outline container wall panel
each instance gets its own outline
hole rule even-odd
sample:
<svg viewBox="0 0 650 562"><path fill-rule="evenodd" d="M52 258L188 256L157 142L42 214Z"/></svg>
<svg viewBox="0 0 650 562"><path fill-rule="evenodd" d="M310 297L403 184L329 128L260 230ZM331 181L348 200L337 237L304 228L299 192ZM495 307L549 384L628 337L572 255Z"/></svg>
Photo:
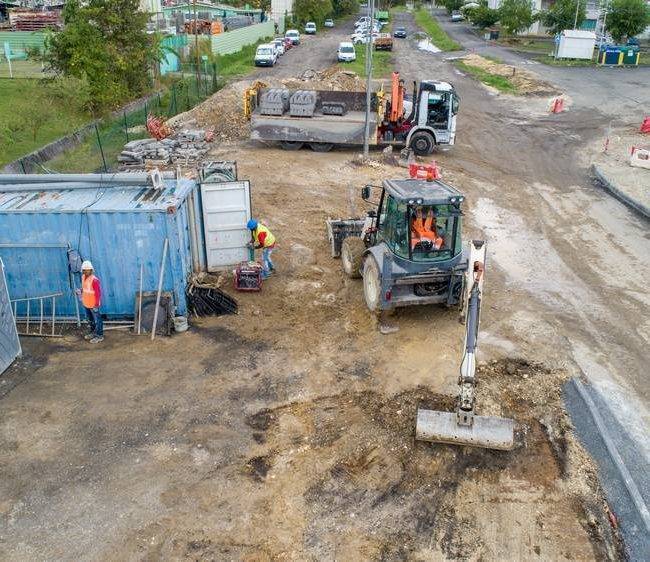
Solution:
<svg viewBox="0 0 650 562"><path fill-rule="evenodd" d="M249 26L212 36L212 52L216 54L229 54L241 50L244 46L256 43L259 40L268 37L272 37L275 33L274 23L271 20L266 22Z"/></svg>

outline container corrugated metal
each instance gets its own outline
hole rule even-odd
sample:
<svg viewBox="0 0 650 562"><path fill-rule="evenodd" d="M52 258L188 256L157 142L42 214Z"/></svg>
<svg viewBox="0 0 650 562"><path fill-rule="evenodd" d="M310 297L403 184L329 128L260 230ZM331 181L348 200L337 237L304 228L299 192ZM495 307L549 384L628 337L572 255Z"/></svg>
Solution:
<svg viewBox="0 0 650 562"><path fill-rule="evenodd" d="M229 54L240 51L244 46L253 44L261 39L274 36L275 30L274 23L270 21L241 28L216 35L211 36L212 53L222 55Z"/></svg>
<svg viewBox="0 0 650 562"><path fill-rule="evenodd" d="M71 276L68 269L68 249L78 250L83 258L91 260L102 283L102 313L115 318L133 316L136 292L139 286L140 263L144 266L143 290L156 291L164 239L169 238L169 255L162 289L173 293L178 314L186 314L185 284L193 266L188 205L194 205L194 216L201 216L197 203L196 182L189 180L165 181L165 188L158 191L145 186L134 186L40 191L0 192L0 256L4 260L10 297L14 299L33 297L54 293L64 293L56 302L56 316L75 316L74 288L80 285L79 275ZM20 304L17 311L18 316L23 316L25 304Z"/></svg>

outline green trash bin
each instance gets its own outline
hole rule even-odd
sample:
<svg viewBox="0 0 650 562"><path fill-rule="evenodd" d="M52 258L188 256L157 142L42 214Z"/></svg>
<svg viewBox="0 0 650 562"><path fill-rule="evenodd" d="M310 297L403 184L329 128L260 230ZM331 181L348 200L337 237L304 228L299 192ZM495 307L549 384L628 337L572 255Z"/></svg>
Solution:
<svg viewBox="0 0 650 562"><path fill-rule="evenodd" d="M640 53L639 47L634 45L628 45L620 47L623 55L622 65L638 65Z"/></svg>

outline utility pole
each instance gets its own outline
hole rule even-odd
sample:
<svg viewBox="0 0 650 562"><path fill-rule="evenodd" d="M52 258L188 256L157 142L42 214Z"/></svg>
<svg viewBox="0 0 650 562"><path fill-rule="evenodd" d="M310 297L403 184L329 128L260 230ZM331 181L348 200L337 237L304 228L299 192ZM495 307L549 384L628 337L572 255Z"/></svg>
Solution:
<svg viewBox="0 0 650 562"><path fill-rule="evenodd" d="M193 0L194 22L195 45L196 67L197 93L197 98L199 97L201 77L200 68L200 58L198 36L198 28L197 5L197 0Z"/></svg>
<svg viewBox="0 0 650 562"><path fill-rule="evenodd" d="M576 11L574 23L574 30L577 29L577 24L579 9L580 4L580 0L577 0L576 7Z"/></svg>
<svg viewBox="0 0 650 562"><path fill-rule="evenodd" d="M372 38L375 0L368 0L368 15L369 19L367 28L366 45L366 59L365 63L366 77L366 103L365 120L364 143L363 155L366 159L369 155L369 143L370 125L372 74Z"/></svg>

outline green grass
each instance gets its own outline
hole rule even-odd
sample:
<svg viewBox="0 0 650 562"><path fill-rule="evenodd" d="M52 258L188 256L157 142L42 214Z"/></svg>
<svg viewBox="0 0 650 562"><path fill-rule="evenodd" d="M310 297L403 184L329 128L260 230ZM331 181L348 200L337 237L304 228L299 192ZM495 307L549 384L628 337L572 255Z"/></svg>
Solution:
<svg viewBox="0 0 650 562"><path fill-rule="evenodd" d="M91 116L84 112L72 109L63 102L48 94L47 84L35 79L24 79L20 78L0 80L0 167L47 144L73 131L91 120Z"/></svg>
<svg viewBox="0 0 650 562"><path fill-rule="evenodd" d="M470 65L464 62L459 60L454 63L462 70L476 78L485 84L495 88L503 93L516 94L517 90L516 86L506 77L490 73L483 69L475 66Z"/></svg>
<svg viewBox="0 0 650 562"><path fill-rule="evenodd" d="M384 78L389 76L392 71L392 53L389 51L373 51L372 59L373 63L373 78ZM341 69L353 71L362 77L366 78L365 67L365 61L366 45L355 45L356 60L349 63L337 63Z"/></svg>
<svg viewBox="0 0 650 562"><path fill-rule="evenodd" d="M552 39L540 38L505 38L497 40L497 43L502 46L518 52L535 54L546 55L554 52L555 45Z"/></svg>
<svg viewBox="0 0 650 562"><path fill-rule="evenodd" d="M419 8L414 14L415 21L429 36L434 45L443 51L453 51L462 49L461 45L454 41L447 35L438 22L425 8Z"/></svg>
<svg viewBox="0 0 650 562"><path fill-rule="evenodd" d="M243 47L240 51L230 54L217 56L217 73L220 78L232 78L242 76L252 71L255 67L254 62L254 58L257 46L263 43L269 42L272 38L270 37L261 40L254 44Z"/></svg>

